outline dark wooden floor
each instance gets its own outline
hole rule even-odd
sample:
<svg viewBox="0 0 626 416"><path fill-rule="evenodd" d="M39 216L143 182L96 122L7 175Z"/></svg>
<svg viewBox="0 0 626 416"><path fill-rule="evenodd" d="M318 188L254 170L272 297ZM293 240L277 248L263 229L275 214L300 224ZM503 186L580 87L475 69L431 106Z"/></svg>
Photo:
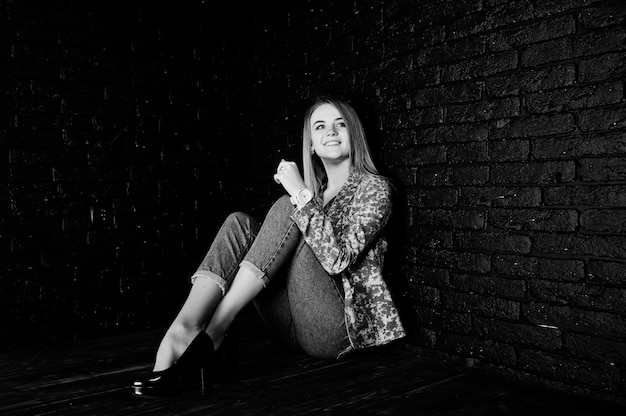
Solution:
<svg viewBox="0 0 626 416"><path fill-rule="evenodd" d="M221 382L213 387L209 396L202 397L195 391L186 391L173 398L152 400L131 397L129 385L136 374L148 370L162 331L155 331L43 348L0 353L0 415L315 415L319 414L448 415L624 415L626 409L589 399L584 399L525 385L508 382L467 369L444 367L429 359L417 357L401 345L371 351L339 361L321 361L275 347L259 329L258 322L249 317L247 327L241 331L237 367L222 375Z"/></svg>

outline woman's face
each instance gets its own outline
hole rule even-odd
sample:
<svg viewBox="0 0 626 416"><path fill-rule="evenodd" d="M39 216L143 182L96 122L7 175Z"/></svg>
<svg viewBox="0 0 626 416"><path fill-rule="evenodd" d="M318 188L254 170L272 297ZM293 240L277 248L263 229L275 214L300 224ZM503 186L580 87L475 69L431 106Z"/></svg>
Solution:
<svg viewBox="0 0 626 416"><path fill-rule="evenodd" d="M319 106L313 111L310 122L312 145L315 152L323 161L329 161L339 162L350 158L350 135L346 123L337 108L330 104L326 103Z"/></svg>

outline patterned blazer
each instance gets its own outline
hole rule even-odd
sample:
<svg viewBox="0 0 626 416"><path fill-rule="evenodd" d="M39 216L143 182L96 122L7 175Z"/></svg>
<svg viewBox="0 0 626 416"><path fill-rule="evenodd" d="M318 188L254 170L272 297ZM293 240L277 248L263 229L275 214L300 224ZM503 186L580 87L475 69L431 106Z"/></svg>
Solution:
<svg viewBox="0 0 626 416"><path fill-rule="evenodd" d="M390 185L385 180L370 174L353 172L334 199L324 207L321 196L312 200L301 208L294 211L291 217L303 234L306 241L326 271L332 275L341 274L345 296L345 316L350 342L355 349L384 344L404 336L405 332L389 290L383 278L383 264L387 246L383 231L389 219L392 210Z"/></svg>

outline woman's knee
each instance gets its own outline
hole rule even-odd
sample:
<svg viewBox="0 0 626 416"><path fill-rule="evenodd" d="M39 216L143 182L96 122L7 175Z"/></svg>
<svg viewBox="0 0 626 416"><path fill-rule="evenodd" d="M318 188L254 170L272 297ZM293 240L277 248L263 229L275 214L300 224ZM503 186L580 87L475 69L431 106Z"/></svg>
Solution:
<svg viewBox="0 0 626 416"><path fill-rule="evenodd" d="M236 211L228 215L223 224L223 227L235 228L241 230L250 231L257 226L256 220L255 220L249 215L243 212Z"/></svg>
<svg viewBox="0 0 626 416"><path fill-rule="evenodd" d="M229 214L224 222L227 223L231 223L244 224L250 221L251 220L251 216L243 212L237 211Z"/></svg>

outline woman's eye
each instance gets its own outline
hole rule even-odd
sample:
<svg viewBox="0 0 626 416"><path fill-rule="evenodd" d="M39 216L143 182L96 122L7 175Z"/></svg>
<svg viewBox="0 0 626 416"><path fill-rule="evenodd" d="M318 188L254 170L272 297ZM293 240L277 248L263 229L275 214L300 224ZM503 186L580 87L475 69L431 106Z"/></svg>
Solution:
<svg viewBox="0 0 626 416"><path fill-rule="evenodd" d="M342 121L340 122L338 122L337 125L339 127L346 127L346 123Z"/></svg>
<svg viewBox="0 0 626 416"><path fill-rule="evenodd" d="M324 128L324 125L320 124L318 124L315 128L315 130L320 130Z"/></svg>

